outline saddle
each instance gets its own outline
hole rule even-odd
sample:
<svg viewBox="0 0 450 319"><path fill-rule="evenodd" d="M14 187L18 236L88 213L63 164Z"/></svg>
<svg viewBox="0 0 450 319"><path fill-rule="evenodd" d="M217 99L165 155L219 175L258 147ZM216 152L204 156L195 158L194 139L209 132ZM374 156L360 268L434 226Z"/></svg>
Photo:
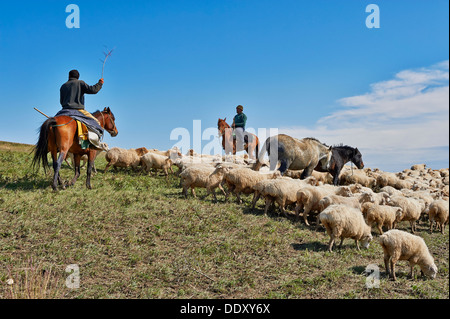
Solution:
<svg viewBox="0 0 450 319"><path fill-rule="evenodd" d="M83 123L77 120L76 119L77 127L77 133L79 141L80 146L82 149L86 149L89 148L90 143L89 140L89 133L87 126Z"/></svg>
<svg viewBox="0 0 450 319"><path fill-rule="evenodd" d="M109 149L106 143L104 143L100 142L98 135L94 132L90 131L87 126L83 123L77 120L75 120L77 124L77 132L79 140L80 147L83 149L92 148L99 150L108 151Z"/></svg>
<svg viewBox="0 0 450 319"><path fill-rule="evenodd" d="M249 141L248 140L249 136L247 135L245 135L244 138L244 144L248 144ZM237 138L236 135L233 135L233 141L236 141Z"/></svg>

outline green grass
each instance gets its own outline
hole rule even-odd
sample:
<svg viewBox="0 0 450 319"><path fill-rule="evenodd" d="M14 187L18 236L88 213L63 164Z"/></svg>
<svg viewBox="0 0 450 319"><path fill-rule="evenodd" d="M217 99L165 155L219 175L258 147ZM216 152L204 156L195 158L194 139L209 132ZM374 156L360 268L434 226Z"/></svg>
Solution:
<svg viewBox="0 0 450 319"><path fill-rule="evenodd" d="M341 251L327 252L328 237L323 229L316 231L293 219L274 215L264 216L262 202L254 212L249 209L250 196L240 206L233 201L223 204L223 195L218 195L219 202L215 205L211 198L201 199L207 192L198 189L199 199L182 197L177 177L171 176L168 184L163 176L153 177L129 170L102 172L107 162L100 156L96 163L98 173L92 179L93 190L87 190L85 186L85 168L75 186L55 193L50 187L51 173L45 175L42 169L37 174L31 171L30 146L0 142L0 298L282 298L449 298L448 247L448 226L444 234L428 232L428 222L422 222L418 227L418 234L424 238L434 257L440 272L435 280L420 278L408 279L409 266L405 261L397 264L397 282L390 281L385 277L382 249L375 240L367 250L357 251L353 241L347 238ZM368 264L376 264L381 270L380 288L367 289L365 285L366 277L364 270ZM66 267L72 264L80 265L80 289L66 288ZM72 178L73 172L63 163L62 176L67 181ZM401 223L398 228L409 231L409 223Z"/></svg>

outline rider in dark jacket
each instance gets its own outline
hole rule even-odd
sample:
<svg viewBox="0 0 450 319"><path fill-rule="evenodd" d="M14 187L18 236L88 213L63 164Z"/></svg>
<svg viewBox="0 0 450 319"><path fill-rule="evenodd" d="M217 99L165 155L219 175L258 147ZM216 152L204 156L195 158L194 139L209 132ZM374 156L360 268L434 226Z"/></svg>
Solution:
<svg viewBox="0 0 450 319"><path fill-rule="evenodd" d="M105 80L100 79L98 83L92 86L87 85L84 81L79 80L79 73L76 69L69 72L69 80L61 86L60 91L60 102L63 109L85 109L84 104L84 94L97 94L101 89Z"/></svg>
<svg viewBox="0 0 450 319"><path fill-rule="evenodd" d="M54 116L60 116L65 115L82 122L87 126L88 130L96 134L98 136L89 135L89 142L99 149L104 149L107 147L102 143L100 142L103 136L103 131L104 131L99 122L92 114L85 110L84 101L84 94L97 94L103 86L104 80L100 79L98 83L92 86L87 85L84 81L79 80L79 73L76 69L69 72L69 80L60 87L60 102L63 109Z"/></svg>

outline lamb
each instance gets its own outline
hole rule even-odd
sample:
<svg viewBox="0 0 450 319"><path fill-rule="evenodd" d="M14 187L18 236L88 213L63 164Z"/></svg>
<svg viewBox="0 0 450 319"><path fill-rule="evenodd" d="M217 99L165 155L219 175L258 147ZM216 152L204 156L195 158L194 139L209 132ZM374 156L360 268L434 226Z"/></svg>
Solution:
<svg viewBox="0 0 450 319"><path fill-rule="evenodd" d="M330 238L328 249L332 253L332 248L336 238L341 238L341 242L338 248L341 248L345 238L350 238L354 239L358 250L360 250L359 245L360 240L364 248L368 248L369 244L372 239L371 231L371 227L366 224L360 210L343 205L331 205L319 214L319 220L324 226Z"/></svg>
<svg viewBox="0 0 450 319"><path fill-rule="evenodd" d="M433 230L433 224L435 221L438 229L439 230L440 230L443 235L444 233L445 226L449 223L449 202L444 200L434 200L427 209L426 211L429 215L430 225L430 232L434 231Z"/></svg>
<svg viewBox="0 0 450 319"><path fill-rule="evenodd" d="M123 168L131 167L135 170L140 164L140 156L135 149L130 149L128 150L116 147L115 147L106 152L105 158L108 163L105 169L105 173L111 165L116 168L117 167L125 167Z"/></svg>
<svg viewBox="0 0 450 319"><path fill-rule="evenodd" d="M420 218L421 213L424 207L424 204L412 198L408 198L401 196L396 195L391 197L391 201L389 203L390 206L396 206L402 208L403 212L401 221L409 221L411 226L412 233L415 233L415 225L416 221Z"/></svg>
<svg viewBox="0 0 450 319"><path fill-rule="evenodd" d="M220 164L218 165L217 165L214 171L208 176L205 187L207 189L208 193L204 198L205 198L210 194L212 194L214 198L214 202L217 202L217 199L215 189L219 188L226 197L226 193L222 186L224 176L227 171L233 168L232 166L228 166Z"/></svg>
<svg viewBox="0 0 450 319"><path fill-rule="evenodd" d="M388 230L395 228L397 223L401 220L402 216L402 208L383 205L374 204L369 207L365 213L365 217L368 225L372 226L377 223L377 227L381 235L383 234L382 226L386 226Z"/></svg>
<svg viewBox="0 0 450 319"><path fill-rule="evenodd" d="M141 166L143 167L144 171L148 172L150 169L154 169L155 176L156 174L158 169L162 169L164 172L165 176L168 176L168 172L169 170L173 173L172 167L173 163L171 159L168 157L151 152L150 152L142 156L141 157Z"/></svg>
<svg viewBox="0 0 450 319"><path fill-rule="evenodd" d="M398 260L407 260L410 264L410 272L409 276L413 278L414 265L418 264L422 273L434 279L438 271L433 259L424 240L420 237L401 230L392 229L380 236L379 241L384 253L384 261L387 275L395 281L396 280L395 269L395 265Z"/></svg>
<svg viewBox="0 0 450 319"><path fill-rule="evenodd" d="M208 177L215 171L214 167L207 165L197 165L190 167L186 168L180 175L180 179L182 188L183 188L182 193L187 198L187 190L191 187L191 192L194 197L197 198L194 187L206 188L208 184Z"/></svg>
<svg viewBox="0 0 450 319"><path fill-rule="evenodd" d="M237 167L230 170L226 171L223 178L224 182L227 186L227 191L225 201L227 201L229 195L232 191L236 195L238 203L242 203L242 198L241 200L240 194L250 194L255 193L253 186L257 184L260 181L266 179L271 179L281 175L279 171L264 173L258 172L246 167Z"/></svg>
<svg viewBox="0 0 450 319"><path fill-rule="evenodd" d="M303 216L305 224L309 226L310 225L307 219L310 212L313 211L320 211L319 203L321 199L326 196L334 194L348 197L353 196L348 186L342 186L338 187L331 185L323 185L321 186L308 186L301 189L297 192L297 204L295 210L298 219L299 215L299 211L303 208Z"/></svg>
<svg viewBox="0 0 450 319"><path fill-rule="evenodd" d="M299 189L307 185L314 184L316 183L316 179L312 176L310 176L303 180L287 178L288 177L277 178L269 183L264 184L264 188L260 190L259 194L265 198L265 214L267 214L268 209L271 204L275 202L279 205L281 212L287 217L286 211L285 209L287 205L296 203L297 199L297 193Z"/></svg>

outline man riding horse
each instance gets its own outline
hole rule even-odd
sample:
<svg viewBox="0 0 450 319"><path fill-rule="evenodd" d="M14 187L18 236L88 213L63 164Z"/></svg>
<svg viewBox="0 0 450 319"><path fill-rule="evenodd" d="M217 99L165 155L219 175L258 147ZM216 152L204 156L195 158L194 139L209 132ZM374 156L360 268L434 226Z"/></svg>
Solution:
<svg viewBox="0 0 450 319"><path fill-rule="evenodd" d="M54 116L64 116L65 115L80 121L85 124L89 131L90 131L96 134L89 134L89 141L94 148L107 151L106 144L99 142L103 136L103 129L100 125L99 121L90 113L85 110L84 101L84 94L96 94L101 90L104 83L104 78L100 79L98 83L92 86L90 86L83 81L79 80L80 75L78 70L71 70L69 73L69 80L60 87L60 102L63 109Z"/></svg>
<svg viewBox="0 0 450 319"><path fill-rule="evenodd" d="M234 130L236 137L237 144L236 147L237 150L243 150L244 148L245 140L245 127L247 119L247 117L243 112L243 106L239 104L236 108L237 115L234 117L233 122L231 126Z"/></svg>

